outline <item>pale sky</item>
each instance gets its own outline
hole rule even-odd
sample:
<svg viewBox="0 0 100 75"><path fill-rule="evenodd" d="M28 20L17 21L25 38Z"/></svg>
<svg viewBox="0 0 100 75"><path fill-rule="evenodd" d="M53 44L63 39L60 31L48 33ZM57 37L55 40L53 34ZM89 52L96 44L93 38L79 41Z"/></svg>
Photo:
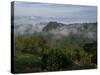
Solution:
<svg viewBox="0 0 100 75"><path fill-rule="evenodd" d="M44 21L42 22L49 21L53 21L68 22L96 22L97 20L97 7L95 6L86 6L76 5L60 4L52 4L46 3L48 4L44 3L40 3L26 2L15 2L14 9L14 14L16 17L21 16L19 17L24 16L30 16L32 20L33 19L35 21L42 21L40 22Z"/></svg>

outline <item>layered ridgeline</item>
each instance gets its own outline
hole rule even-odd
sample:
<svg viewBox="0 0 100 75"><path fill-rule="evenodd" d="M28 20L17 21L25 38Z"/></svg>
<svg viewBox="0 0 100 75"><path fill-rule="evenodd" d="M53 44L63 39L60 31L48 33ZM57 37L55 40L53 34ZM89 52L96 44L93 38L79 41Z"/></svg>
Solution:
<svg viewBox="0 0 100 75"><path fill-rule="evenodd" d="M85 69L96 68L97 66L97 38L96 40L97 34L97 23L82 23L66 24L55 22L51 22L47 23L37 23L36 25L28 24L19 24L14 26L15 40L15 54L14 58L15 58L14 62L15 70L16 73L29 72L34 72L49 71L68 70L81 69Z"/></svg>
<svg viewBox="0 0 100 75"><path fill-rule="evenodd" d="M46 34L50 34L58 36L57 38L63 36L73 36L84 37L93 39L97 39L96 38L97 31L96 33L97 29L97 23L80 23L70 24L66 24L55 22L51 22L47 23L37 23L36 25L28 24L29 25L25 24L15 25L14 28L15 35L25 35L32 34L33 36L34 33L38 33L36 34L40 33L43 34L41 33Z"/></svg>
<svg viewBox="0 0 100 75"><path fill-rule="evenodd" d="M78 23L70 24L66 24L55 22L50 22L48 23L38 23L35 25L30 25L32 24L24 25L26 24L22 25L15 25L14 29L15 35L15 36L19 36L21 35L26 37L29 36L36 36L41 37L41 36L46 38L56 43L56 47L57 46L61 47L62 44L62 46L66 43L68 47L75 46L75 47L78 46L83 46L85 42L86 43L91 43L97 40L97 23Z"/></svg>

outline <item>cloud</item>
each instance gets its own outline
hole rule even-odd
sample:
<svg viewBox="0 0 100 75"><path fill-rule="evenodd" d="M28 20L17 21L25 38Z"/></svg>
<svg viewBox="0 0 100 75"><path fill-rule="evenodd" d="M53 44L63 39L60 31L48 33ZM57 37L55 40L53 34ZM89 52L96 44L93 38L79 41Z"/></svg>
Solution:
<svg viewBox="0 0 100 75"><path fill-rule="evenodd" d="M53 4L43 3L39 3L23 2L15 2L14 11L15 9L15 16L34 16L32 17L36 19L35 20L47 21L51 20L64 21L97 21L97 7L95 6L85 6L75 5L59 4ZM39 17L36 17L37 16Z"/></svg>

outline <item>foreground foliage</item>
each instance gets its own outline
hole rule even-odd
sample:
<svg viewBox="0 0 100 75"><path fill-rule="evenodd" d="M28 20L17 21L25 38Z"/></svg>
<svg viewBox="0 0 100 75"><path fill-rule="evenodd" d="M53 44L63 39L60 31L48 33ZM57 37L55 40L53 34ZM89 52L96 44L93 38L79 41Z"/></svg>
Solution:
<svg viewBox="0 0 100 75"><path fill-rule="evenodd" d="M83 43L79 42L81 40L79 40L75 42L73 39L65 37L60 39L54 39L47 36L37 35L31 36L27 36L23 35L21 36L16 36L15 39L15 54L14 59L15 57L14 63L15 71L16 73L25 72L34 72L47 71L51 71L66 70L81 69L85 69L96 68L97 62L97 56L96 58L97 52L97 45L95 41L87 43Z"/></svg>

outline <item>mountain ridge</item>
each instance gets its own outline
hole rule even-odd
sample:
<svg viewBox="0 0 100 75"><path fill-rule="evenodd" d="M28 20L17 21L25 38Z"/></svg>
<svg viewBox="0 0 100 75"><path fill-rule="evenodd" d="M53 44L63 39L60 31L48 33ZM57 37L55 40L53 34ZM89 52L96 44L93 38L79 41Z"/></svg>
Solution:
<svg viewBox="0 0 100 75"><path fill-rule="evenodd" d="M51 34L52 34L56 36L81 36L89 38L95 38L96 40L97 26L97 22L93 23L79 23L69 24L65 24L54 21L51 21L47 23L39 23L35 25L30 24L28 25L23 24L21 25L14 26L15 34L16 35L24 35L31 34L29 35L36 33L43 33L46 34L44 33Z"/></svg>

